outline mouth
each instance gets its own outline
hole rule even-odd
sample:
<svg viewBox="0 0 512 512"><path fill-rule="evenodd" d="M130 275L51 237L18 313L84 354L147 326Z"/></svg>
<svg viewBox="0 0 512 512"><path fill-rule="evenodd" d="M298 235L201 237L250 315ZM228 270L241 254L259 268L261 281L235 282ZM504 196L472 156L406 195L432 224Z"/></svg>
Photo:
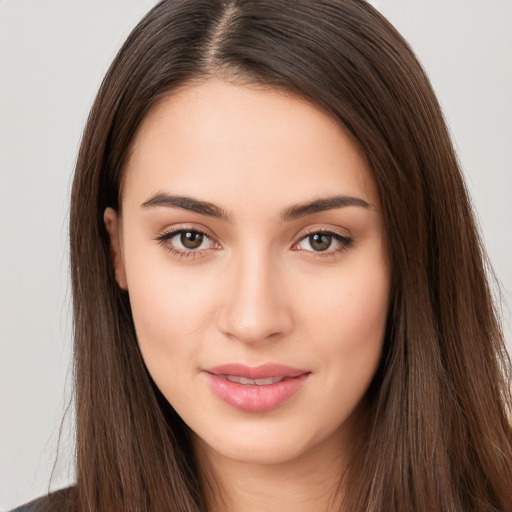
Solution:
<svg viewBox="0 0 512 512"><path fill-rule="evenodd" d="M277 408L290 399L300 390L311 374L309 371L276 364L266 364L255 367L238 364L230 364L207 369L203 371L214 394L224 402L232 407L245 412L266 412Z"/></svg>

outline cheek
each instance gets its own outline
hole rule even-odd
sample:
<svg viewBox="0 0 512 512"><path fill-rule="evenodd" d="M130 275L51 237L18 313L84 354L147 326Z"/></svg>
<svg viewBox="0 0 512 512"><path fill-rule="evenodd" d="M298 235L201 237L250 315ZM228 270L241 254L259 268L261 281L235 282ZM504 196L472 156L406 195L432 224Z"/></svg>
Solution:
<svg viewBox="0 0 512 512"><path fill-rule="evenodd" d="M325 332L326 338L343 340L348 345L354 344L358 346L366 340L371 343L374 338L383 336L388 310L390 281L387 266L378 259L367 264L363 261L356 265L349 265L345 268L340 268L338 272L331 273L322 280L317 280L315 288L311 289L310 283L304 283L305 288L309 286L309 293L299 293L304 318L310 322L311 329L320 329Z"/></svg>
<svg viewBox="0 0 512 512"><path fill-rule="evenodd" d="M136 332L143 357L151 372L161 366L168 368L170 362L177 361L184 367L193 365L193 354L200 349L197 343L191 345L190 340L205 340L206 332L211 324L213 298L212 294L213 284L208 276L198 276L196 272L170 267L165 254L161 262L156 261L150 266L142 267L137 265L134 256L127 268L129 295Z"/></svg>
<svg viewBox="0 0 512 512"><path fill-rule="evenodd" d="M361 398L374 375L381 356L388 312L390 279L388 270L383 258L373 258L368 261L362 260L356 265L349 265L318 284L317 293L301 294L304 328L307 340L314 340L317 354L321 354L323 359L317 363L328 367L325 373L325 389L352 399L356 402Z"/></svg>

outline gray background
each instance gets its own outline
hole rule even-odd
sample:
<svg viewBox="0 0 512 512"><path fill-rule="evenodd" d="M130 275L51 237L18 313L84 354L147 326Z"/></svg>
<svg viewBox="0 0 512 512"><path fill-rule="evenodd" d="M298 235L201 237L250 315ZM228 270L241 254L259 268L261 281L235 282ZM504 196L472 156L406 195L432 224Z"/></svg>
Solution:
<svg viewBox="0 0 512 512"><path fill-rule="evenodd" d="M67 249L67 221L70 180L82 129L98 85L116 51L133 26L155 1L141 0L0 0L0 510L6 510L46 491L54 463L61 419L70 396L71 331ZM509 305L512 301L512 200L512 0L378 0L373 2L407 38L427 69L444 109L468 182L491 259ZM53 488L72 482L72 414L68 414L62 432L59 462L55 467ZM509 343L512 332L509 309L504 307L504 324Z"/></svg>

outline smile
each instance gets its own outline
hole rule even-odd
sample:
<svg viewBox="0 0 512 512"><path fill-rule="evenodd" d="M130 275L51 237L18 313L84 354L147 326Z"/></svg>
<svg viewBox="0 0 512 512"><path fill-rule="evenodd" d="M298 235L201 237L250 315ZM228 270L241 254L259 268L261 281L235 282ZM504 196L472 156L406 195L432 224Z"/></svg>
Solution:
<svg viewBox="0 0 512 512"><path fill-rule="evenodd" d="M281 365L267 364L256 367L236 364L232 364L208 369L203 372L207 379L213 393L225 403L234 408L246 412L265 412L275 409L293 397L303 386L311 374L309 371L297 369Z"/></svg>

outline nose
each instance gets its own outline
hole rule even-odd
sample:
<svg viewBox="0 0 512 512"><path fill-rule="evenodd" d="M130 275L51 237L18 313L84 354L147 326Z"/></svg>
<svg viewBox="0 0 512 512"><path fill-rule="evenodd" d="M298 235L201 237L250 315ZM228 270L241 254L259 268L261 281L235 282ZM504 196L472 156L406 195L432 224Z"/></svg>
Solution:
<svg viewBox="0 0 512 512"><path fill-rule="evenodd" d="M292 310L283 277L283 271L270 257L258 254L254 251L247 251L251 253L231 262L228 282L224 292L221 310L219 314L219 328L225 334L244 343L255 344L277 339L289 333L293 327Z"/></svg>

